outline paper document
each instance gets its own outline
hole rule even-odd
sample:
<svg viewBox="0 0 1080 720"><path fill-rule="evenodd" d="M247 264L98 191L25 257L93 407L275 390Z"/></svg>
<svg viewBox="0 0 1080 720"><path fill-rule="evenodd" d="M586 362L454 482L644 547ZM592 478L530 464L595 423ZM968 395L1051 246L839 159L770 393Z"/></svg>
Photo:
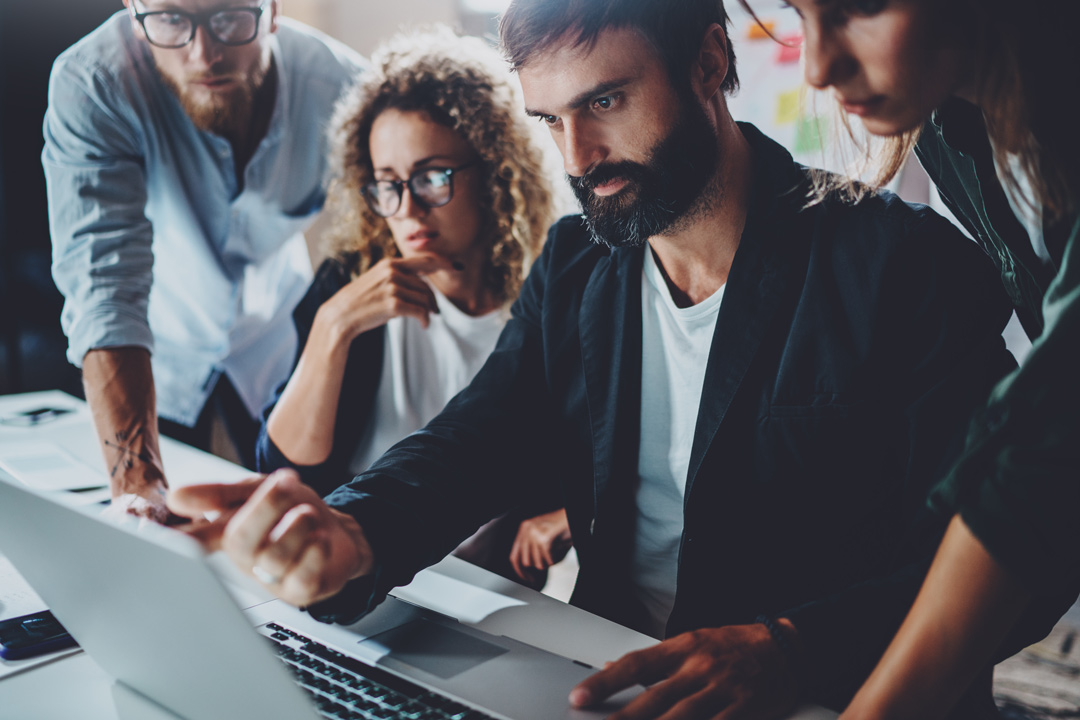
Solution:
<svg viewBox="0 0 1080 720"><path fill-rule="evenodd" d="M91 489L108 486L108 480L101 471L80 461L58 444L46 442L2 442L0 446L0 467L28 486L42 491Z"/></svg>
<svg viewBox="0 0 1080 720"><path fill-rule="evenodd" d="M409 585L394 589L392 594L401 599L432 609L470 624L478 624L491 614L503 609L527 604L526 602L491 591L432 571L419 573ZM433 602L433 598L439 598L438 602Z"/></svg>

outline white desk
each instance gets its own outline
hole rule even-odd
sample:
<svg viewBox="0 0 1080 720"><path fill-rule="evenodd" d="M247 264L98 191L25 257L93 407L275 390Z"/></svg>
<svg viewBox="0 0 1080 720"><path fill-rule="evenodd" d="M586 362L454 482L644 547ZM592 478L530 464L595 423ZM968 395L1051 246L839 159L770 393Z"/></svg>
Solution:
<svg viewBox="0 0 1080 720"><path fill-rule="evenodd" d="M622 654L654 644L655 640L507 580L451 556L419 574L413 584L394 593L444 613L493 634L502 635L599 667ZM0 720L142 720L151 717L126 708L119 714L111 680L85 653L78 652L0 679ZM50 422L24 428L0 425L0 448L11 442L47 442L59 445L88 468L100 468L101 459L88 411L82 402L59 391L0 397L0 418L22 410L45 406L74 408L74 412ZM199 481L240 479L250 473L224 461L163 437L162 453L170 483L177 485ZM791 718L801 720L826 720L836 715L820 708L806 707ZM4 599L11 589L0 585L0 619L32 611L22 605L17 612L5 612ZM248 595L251 605L269 596L256 593Z"/></svg>

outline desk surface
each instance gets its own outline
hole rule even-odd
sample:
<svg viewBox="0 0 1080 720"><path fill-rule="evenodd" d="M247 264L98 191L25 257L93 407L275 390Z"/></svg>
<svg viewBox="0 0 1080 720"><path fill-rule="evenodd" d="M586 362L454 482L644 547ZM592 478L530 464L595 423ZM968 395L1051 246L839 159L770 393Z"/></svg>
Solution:
<svg viewBox="0 0 1080 720"><path fill-rule="evenodd" d="M512 582L456 558L450 557L419 574L411 585L395 590L394 594L439 611L491 633L506 636L599 667L625 653L654 644L655 640ZM112 680L84 653L78 651L0 678L0 717L27 720L142 720L142 716L127 710L118 715ZM101 459L88 410L82 402L63 393L51 392L0 396L0 418L35 407L69 407L74 411L49 422L23 428L0 424L0 453L18 443L48 443L57 445L78 462L99 473ZM245 469L163 437L162 454L170 481L174 485L211 480L236 480L249 474ZM0 619L33 611L36 601L17 583L0 584ZM270 597L224 563L218 563L226 576L237 588L240 605L253 605ZM792 717L801 720L823 720L836 717L834 713L809 706Z"/></svg>

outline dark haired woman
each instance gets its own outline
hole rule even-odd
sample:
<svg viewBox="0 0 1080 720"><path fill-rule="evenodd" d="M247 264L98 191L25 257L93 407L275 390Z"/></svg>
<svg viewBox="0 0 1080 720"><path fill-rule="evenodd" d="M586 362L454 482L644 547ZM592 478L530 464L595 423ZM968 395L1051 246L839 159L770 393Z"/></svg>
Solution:
<svg viewBox="0 0 1080 720"><path fill-rule="evenodd" d="M803 19L806 80L816 88L830 89L846 113L859 117L869 133L885 138L885 151L875 156L887 181L913 147L949 207L996 264L1033 347L1023 366L1003 379L973 421L964 455L930 498L935 507L954 516L916 603L878 666L845 713L844 718L932 718L944 716L976 674L994 660L996 651L1026 610L1061 615L1080 589L1080 284L1080 222L1080 134L1065 102L1078 88L1080 46L1073 37L1080 22L1080 3L1040 0L1018 4L1001 0L788 0ZM963 291L964 277L956 277L957 291Z"/></svg>

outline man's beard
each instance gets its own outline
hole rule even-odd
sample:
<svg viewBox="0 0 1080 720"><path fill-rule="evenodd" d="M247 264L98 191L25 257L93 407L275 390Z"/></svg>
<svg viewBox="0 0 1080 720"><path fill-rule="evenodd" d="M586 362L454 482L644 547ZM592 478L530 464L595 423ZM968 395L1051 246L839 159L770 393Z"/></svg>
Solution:
<svg viewBox="0 0 1080 720"><path fill-rule="evenodd" d="M249 126L256 95L267 75L267 69L258 67L250 73L233 89L228 93L212 92L208 93L208 98L196 97L195 93L182 87L172 78L162 72L160 74L165 84L176 96L180 102L184 111L198 129L226 137L232 137L245 134Z"/></svg>
<svg viewBox="0 0 1080 720"><path fill-rule="evenodd" d="M622 161L601 164L583 177L566 176L583 209L583 217L594 241L612 247L630 247L643 245L650 237L670 231L693 210L700 207L704 192L713 184L718 164L717 135L695 97L683 99L680 118L669 134L652 149L646 164ZM614 195L603 197L595 194L594 188L615 179L626 179L627 185Z"/></svg>

